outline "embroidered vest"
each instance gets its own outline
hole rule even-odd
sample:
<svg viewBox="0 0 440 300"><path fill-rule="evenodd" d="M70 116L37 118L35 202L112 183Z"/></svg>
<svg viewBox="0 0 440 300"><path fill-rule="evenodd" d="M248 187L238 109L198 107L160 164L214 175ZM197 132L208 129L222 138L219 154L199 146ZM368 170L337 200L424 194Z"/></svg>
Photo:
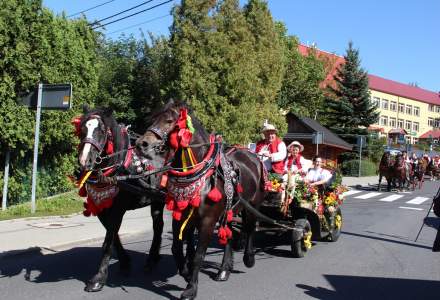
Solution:
<svg viewBox="0 0 440 300"><path fill-rule="evenodd" d="M282 144L282 141L278 138L276 138L272 143L268 143L263 140L259 141L256 146L256 153L260 153L259 152L264 146L268 145L268 149L270 153L274 153L278 152L278 147L281 142ZM284 160L277 162L272 162L272 171L279 174L283 174L284 172Z"/></svg>

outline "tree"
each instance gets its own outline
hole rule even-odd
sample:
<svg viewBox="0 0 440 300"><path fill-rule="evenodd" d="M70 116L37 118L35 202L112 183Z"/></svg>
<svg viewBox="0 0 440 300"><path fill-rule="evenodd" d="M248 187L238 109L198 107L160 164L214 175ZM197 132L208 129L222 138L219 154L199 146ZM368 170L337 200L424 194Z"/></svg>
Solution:
<svg viewBox="0 0 440 300"><path fill-rule="evenodd" d="M258 0L252 0L241 10L237 0L225 0L218 3L214 1L204 1L186 0L174 10L174 20L171 30L171 41L174 63L177 68L173 88L177 97L187 100L193 107L197 116L208 130L222 133L230 143L245 143L256 139L264 119L268 119L280 128L285 128L284 117L280 114L276 101L276 95L280 88L284 71L282 61L283 51L272 19L266 3Z"/></svg>
<svg viewBox="0 0 440 300"><path fill-rule="evenodd" d="M321 82L325 79L325 74L324 63L318 57L315 49L311 48L307 56L303 56L298 49L299 42L296 37L287 35L287 31L283 23L278 22L277 27L284 49L284 57L285 71L282 86L278 96L278 105L285 110L295 113L296 115L314 118L322 110L323 100L323 92L320 86Z"/></svg>
<svg viewBox="0 0 440 300"><path fill-rule="evenodd" d="M334 79L336 82L336 87L329 87L333 95L328 100L328 121L330 126L334 128L338 128L346 133L350 133L361 127L367 128L370 125L377 122L379 115L374 104L370 100L368 81L368 74L360 67L359 50L353 49L353 44L350 40L346 54L344 57L345 61L338 69Z"/></svg>
<svg viewBox="0 0 440 300"><path fill-rule="evenodd" d="M0 154L11 151L10 188L9 199L15 201L25 196L30 186L25 184L30 178L29 163L32 155L35 125L35 112L18 104L18 100L21 95L35 88L38 83L53 83L72 82L74 91L73 110L68 112L43 111L41 120L40 151L40 162L46 162L40 169L51 174L51 181L39 180L38 195L56 188L65 189L69 184L66 179L65 174L73 171L74 153L78 141L74 136L70 121L83 102L93 101L96 95L97 87L96 58L96 43L97 35L90 28L85 19L69 20L63 15L55 16L48 10L41 6L41 0L3 0L0 9L0 85ZM0 165L4 165L4 158L1 154Z"/></svg>

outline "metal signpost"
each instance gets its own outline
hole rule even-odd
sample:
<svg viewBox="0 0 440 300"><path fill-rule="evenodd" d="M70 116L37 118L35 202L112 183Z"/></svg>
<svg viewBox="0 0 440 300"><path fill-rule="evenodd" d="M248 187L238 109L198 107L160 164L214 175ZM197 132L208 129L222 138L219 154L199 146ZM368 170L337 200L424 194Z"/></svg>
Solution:
<svg viewBox="0 0 440 300"><path fill-rule="evenodd" d="M357 136L357 145L359 148L359 164L358 177L361 177L361 163L362 147L364 147L366 143L366 137L364 136Z"/></svg>
<svg viewBox="0 0 440 300"><path fill-rule="evenodd" d="M36 109L36 114L35 137L34 143L33 166L32 177L31 212L35 214L36 206L35 200L36 198L36 189L37 175L38 155L39 135L41 112L42 109L61 110L69 110L72 106L72 84L42 84L40 83L37 90L22 98L21 99L21 103L26 106ZM3 195L7 194L7 184L4 188ZM5 203L6 199L2 199ZM6 177L6 171L5 173L5 179Z"/></svg>
<svg viewBox="0 0 440 300"><path fill-rule="evenodd" d="M315 144L316 144L316 155L319 155L319 152L318 145L323 143L323 132L314 132L312 136L312 143Z"/></svg>
<svg viewBox="0 0 440 300"><path fill-rule="evenodd" d="M5 159L4 179L3 191L2 204L2 209L3 211L6 210L7 206L7 193L8 187L9 169L10 152L9 148L6 152Z"/></svg>

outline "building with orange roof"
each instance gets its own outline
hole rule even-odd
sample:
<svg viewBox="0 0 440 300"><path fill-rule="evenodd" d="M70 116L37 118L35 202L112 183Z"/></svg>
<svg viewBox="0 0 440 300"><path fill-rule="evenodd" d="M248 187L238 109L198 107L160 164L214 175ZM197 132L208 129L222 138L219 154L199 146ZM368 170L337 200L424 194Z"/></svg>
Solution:
<svg viewBox="0 0 440 300"><path fill-rule="evenodd" d="M372 102L375 103L380 114L378 123L372 125L369 129L389 138L394 137L397 131L404 136L407 143L414 144L421 138L423 139L433 135L440 141L440 93L434 92L414 86L397 82L392 80L369 74L369 88ZM329 53L315 48L318 58L326 57L324 62L327 67L327 76L323 83L324 86L335 85L333 77L336 73L337 68L345 62L344 57ZM304 55L310 54L310 47L303 45L299 45L299 52Z"/></svg>

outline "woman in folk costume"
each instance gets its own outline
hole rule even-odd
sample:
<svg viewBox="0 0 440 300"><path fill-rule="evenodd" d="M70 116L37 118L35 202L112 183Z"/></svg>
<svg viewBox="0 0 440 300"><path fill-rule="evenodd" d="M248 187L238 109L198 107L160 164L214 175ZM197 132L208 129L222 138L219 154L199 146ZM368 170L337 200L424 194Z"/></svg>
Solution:
<svg viewBox="0 0 440 300"><path fill-rule="evenodd" d="M307 172L309 167L308 160L307 160L300 154L304 151L304 146L300 143L298 141L294 141L287 146L288 155L287 159L285 162L285 173L289 172L292 174L297 174L297 173L303 177Z"/></svg>
<svg viewBox="0 0 440 300"><path fill-rule="evenodd" d="M262 161L268 172L276 173L282 175L284 172L284 161L286 157L287 153L286 146L282 140L277 137L277 130L275 126L266 122L265 123L261 131L264 135L264 139L257 142L256 148L256 152L260 157Z"/></svg>

